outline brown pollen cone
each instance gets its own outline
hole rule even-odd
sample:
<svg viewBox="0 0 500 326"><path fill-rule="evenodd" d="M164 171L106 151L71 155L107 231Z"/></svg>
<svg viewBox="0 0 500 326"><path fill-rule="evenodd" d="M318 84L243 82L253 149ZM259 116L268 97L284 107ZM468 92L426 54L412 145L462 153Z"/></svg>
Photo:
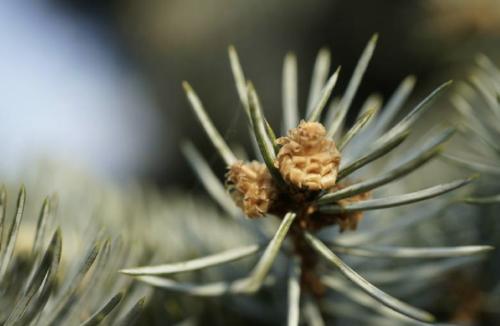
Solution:
<svg viewBox="0 0 500 326"><path fill-rule="evenodd" d="M304 205L302 210L297 218L297 220L299 227L305 230L316 231L332 225L338 225L341 233L347 230L353 231L357 229L358 223L363 219L363 211L356 212L340 213L331 214L318 211L317 206L313 205ZM372 194L369 190L368 192L363 193L339 200L336 204L342 206L370 199ZM328 191L334 192L351 184L348 182L342 182L337 184Z"/></svg>
<svg viewBox="0 0 500 326"><path fill-rule="evenodd" d="M265 165L256 161L248 162L238 161L229 167L229 170L226 175L226 183L230 193L237 206L241 208L246 215L251 218L263 217L268 211L270 207L277 195L277 191L270 174Z"/></svg>
<svg viewBox="0 0 500 326"><path fill-rule="evenodd" d="M291 129L286 137L281 137L277 139L277 144L282 145L274 163L279 170L285 181L301 189L316 191L333 187L336 182L341 156L333 141L326 138L326 131L323 125L317 122L307 122L302 120L297 128Z"/></svg>
<svg viewBox="0 0 500 326"><path fill-rule="evenodd" d="M363 211L355 212L341 214L338 219L337 223L339 226L341 232L347 230L351 230L353 231L357 229L358 223L362 220L363 216ZM367 192L355 196L340 200L338 202L341 207L348 204L366 200L371 198L371 192Z"/></svg>

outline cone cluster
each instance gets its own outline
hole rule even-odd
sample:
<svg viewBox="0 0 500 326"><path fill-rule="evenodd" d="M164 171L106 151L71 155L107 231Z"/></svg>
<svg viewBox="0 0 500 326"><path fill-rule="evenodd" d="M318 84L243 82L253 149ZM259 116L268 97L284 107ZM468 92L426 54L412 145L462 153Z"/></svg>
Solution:
<svg viewBox="0 0 500 326"><path fill-rule="evenodd" d="M286 183L293 189L300 191L317 191L330 189L335 186L341 156L333 141L326 137L326 131L323 125L317 122L311 122L301 121L298 127L291 129L287 136L278 138L277 143L281 146L274 163ZM267 167L261 163L256 161L248 162L238 161L230 166L226 178L226 183L234 201L249 218L257 218L265 215L278 197L278 190Z"/></svg>

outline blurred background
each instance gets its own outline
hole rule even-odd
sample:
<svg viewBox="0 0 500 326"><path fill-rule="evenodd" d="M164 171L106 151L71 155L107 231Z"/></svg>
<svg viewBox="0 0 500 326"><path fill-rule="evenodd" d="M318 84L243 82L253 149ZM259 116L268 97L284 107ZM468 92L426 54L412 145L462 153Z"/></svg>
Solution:
<svg viewBox="0 0 500 326"><path fill-rule="evenodd" d="M227 45L235 44L247 77L253 81L261 98L267 118L276 129L281 125L281 85L283 58L287 52L294 51L298 57L299 103L304 109L315 58L320 48L327 47L332 51L332 68L342 64L342 71L333 96L342 94L357 61L367 42L374 33L380 34L377 47L350 112L349 122L368 95L377 92L386 100L406 75L415 74L419 80L410 101L410 106L445 81L467 79L477 53L485 53L498 65L500 61L500 0L430 0L408 1L314 0L304 1L151 0L146 2L126 0L0 0L0 181L6 185L27 182L31 202L28 215L35 217L42 196L57 190L62 204L59 223L63 224L67 264L72 264L77 251L98 234L83 228L95 220L127 239L127 245L113 252L135 250L136 260L117 262L124 266L191 258L233 247L242 240L251 242L250 231L233 221L235 229L246 233L228 232L228 219L205 201L190 201L205 192L178 149L182 141L190 139L221 177L225 167L205 135L184 96L180 82L187 79L199 95L215 124L231 145L241 145L251 153L246 119L238 99L227 55ZM442 273L441 284L428 283L435 291L426 291L432 298L410 294L411 302L420 301L438 315L439 320L462 321L464 325L478 319L480 308L496 316L485 321L484 325L497 324L500 293L498 251L469 274ZM405 241L426 245L439 244L498 244L498 205L470 211L461 207L423 228L412 228L411 237L403 233ZM225 305L182 299L184 312L179 313L177 306L168 306L161 300L150 300L161 307L150 307L142 324L165 323L165 310L176 322L196 311L205 323L205 316L226 316ZM450 118L450 91L438 101L417 127L423 132ZM442 167L417 174L414 189L436 183L453 169L439 161ZM493 289L495 301L490 307L481 307L481 295ZM485 176L492 185L484 194L498 194L498 183L494 177ZM368 265L367 272L376 267L393 272L392 265ZM30 246L32 228L19 241ZM221 272L232 277L237 274L232 268ZM452 144L460 149L465 142L460 138ZM96 287L102 297L110 292L104 288ZM64 173L69 169L77 175L65 178ZM265 307L278 317L274 305ZM154 187L135 188L137 182ZM405 274L394 288L407 281ZM159 291L155 296L169 296Z"/></svg>
<svg viewBox="0 0 500 326"><path fill-rule="evenodd" d="M377 90L385 99L407 74L416 74L419 82L415 99L445 80L465 77L476 53L484 52L494 59L500 57L500 2L495 0L359 1L234 1L154 0L146 2L123 0L53 0L31 1L4 0L0 2L0 153L0 171L4 178L16 177L22 167L34 161L55 161L85 169L95 175L117 182L136 180L164 187L194 187L194 177L177 147L183 139L191 139L206 155L219 173L223 173L223 165L214 154L187 103L180 85L182 80L188 80L198 92L215 123L231 143L249 146L244 117L241 113L227 57L227 45L234 44L238 50L245 72L256 85L271 123L279 125L281 112L281 80L282 58L289 50L297 53L299 65L299 101L304 107L313 63L318 50L325 46L331 49L333 66L342 65L342 76L337 92L341 92L364 46L374 32L380 35L378 46L355 103L358 107L368 94ZM442 108L438 105L432 109L437 112Z"/></svg>

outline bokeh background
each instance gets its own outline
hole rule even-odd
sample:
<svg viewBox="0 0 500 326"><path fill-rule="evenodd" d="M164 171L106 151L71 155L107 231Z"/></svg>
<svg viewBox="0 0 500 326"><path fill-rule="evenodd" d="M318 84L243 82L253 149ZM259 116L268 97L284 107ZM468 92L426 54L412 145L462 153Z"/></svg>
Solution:
<svg viewBox="0 0 500 326"><path fill-rule="evenodd" d="M5 177L16 176L22 167L35 161L55 161L77 166L98 176L119 182L135 180L164 187L193 187L196 183L178 148L183 139L192 139L222 174L223 166L215 156L186 101L180 85L182 80L189 80L203 99L207 109L230 143L249 145L244 117L241 113L227 58L227 46L232 43L237 47L246 73L256 84L271 123L278 124L281 112L281 79L282 59L286 52L295 51L299 61L299 102L305 104L311 70L317 50L325 46L331 49L333 66L341 64L343 77L336 92L341 92L365 44L373 33L378 32L381 38L355 103L358 107L367 95L376 91L386 98L405 75L414 74L418 77L417 97L445 80L465 77L476 53L484 52L494 59L500 54L500 3L494 0L358 1L234 1L154 0L146 2L123 0L63 0L23 1L5 0L0 2L0 153L0 169ZM445 107L444 103L433 108L437 112Z"/></svg>
<svg viewBox="0 0 500 326"><path fill-rule="evenodd" d="M63 204L59 217L64 233L64 260L69 266L83 243L90 242L97 232L81 232L95 220L126 239L129 247L119 247L125 252L134 247L138 259L123 266L135 265L147 258L156 263L192 258L230 247L246 238L230 229L219 209L198 198L204 191L178 148L183 140L190 139L221 177L225 169L187 103L180 83L187 79L199 94L215 124L230 144L241 144L251 153L245 118L237 96L227 56L227 45L236 45L246 74L255 84L270 122L278 129L281 118L281 81L283 58L288 51L296 52L299 64L299 104L304 108L316 53L324 46L332 51L332 66L342 65L342 73L333 95L342 94L361 52L372 35L379 33L378 45L348 117L349 122L368 95L377 92L386 100L406 75L413 74L419 79L409 107L444 81L467 79L476 54L484 53L498 64L500 60L500 0L416 0L412 1L310 0L267 1L187 0L0 0L0 181L8 186L26 182L32 207L27 215L34 217L43 196L57 190ZM480 293L497 293L483 324L490 325L497 321L500 298L498 250L480 265L461 274L444 274L428 297L412 295L410 299L431 310L441 320L477 322ZM461 207L424 228L416 228L403 240L420 245L481 244L498 245L498 205L470 211ZM168 293L158 291L141 324L164 324L166 316L178 322L195 311L203 321L226 317L225 305L180 299L183 312L163 302ZM422 133L448 119L451 108L447 94L435 103L416 128ZM448 178L453 169L439 161L441 167L417 174L412 189L420 189ZM484 194L499 193L495 178L486 176L483 183L492 183ZM31 246L31 231L21 233L19 244ZM77 171L68 178L58 171ZM234 269L221 271L234 279ZM462 138L452 144L460 150ZM107 295L108 289L95 287ZM256 325L255 319L248 319L249 324ZM274 305L268 307L275 316Z"/></svg>

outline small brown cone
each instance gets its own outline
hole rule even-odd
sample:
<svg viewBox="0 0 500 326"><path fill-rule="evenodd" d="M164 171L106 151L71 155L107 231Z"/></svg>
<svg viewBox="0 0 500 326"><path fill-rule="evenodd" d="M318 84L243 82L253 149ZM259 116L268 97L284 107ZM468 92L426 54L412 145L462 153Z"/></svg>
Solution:
<svg viewBox="0 0 500 326"><path fill-rule="evenodd" d="M229 167L229 171L226 175L226 183L230 193L237 206L241 208L246 215L251 218L263 217L268 211L271 204L276 197L277 192L271 176L265 165L257 161L247 162L238 161Z"/></svg>
<svg viewBox="0 0 500 326"><path fill-rule="evenodd" d="M362 211L357 212L353 212L341 214L337 223L338 223L341 232L348 230L352 231L356 230L359 223L362 219L364 215ZM366 200L371 198L371 192L365 192L345 199L339 200L338 205L342 206Z"/></svg>
<svg viewBox="0 0 500 326"><path fill-rule="evenodd" d="M326 131L323 125L317 122L309 122L301 121L298 127L290 130L287 136L278 138L276 142L282 146L275 161L275 165L279 170L285 181L299 188L316 191L330 188L335 185L341 157L333 141L326 138Z"/></svg>

